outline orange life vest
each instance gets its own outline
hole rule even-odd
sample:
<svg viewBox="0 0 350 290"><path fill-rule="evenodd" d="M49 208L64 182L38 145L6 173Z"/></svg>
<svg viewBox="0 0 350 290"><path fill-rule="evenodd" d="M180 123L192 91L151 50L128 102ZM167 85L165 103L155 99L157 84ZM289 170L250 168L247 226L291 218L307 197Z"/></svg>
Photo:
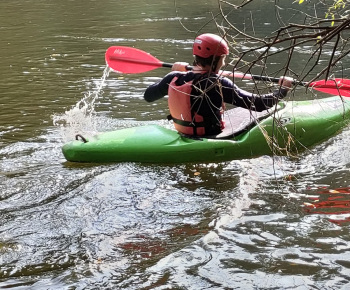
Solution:
<svg viewBox="0 0 350 290"><path fill-rule="evenodd" d="M192 108L191 103L191 98L192 86L193 80L179 86L175 84L178 78L179 77L174 77L169 85L168 94L168 104L171 116L173 120L175 128L178 132L188 135L196 135L201 136L205 135L205 123L203 117L195 112ZM224 126L224 121L221 121L221 130Z"/></svg>

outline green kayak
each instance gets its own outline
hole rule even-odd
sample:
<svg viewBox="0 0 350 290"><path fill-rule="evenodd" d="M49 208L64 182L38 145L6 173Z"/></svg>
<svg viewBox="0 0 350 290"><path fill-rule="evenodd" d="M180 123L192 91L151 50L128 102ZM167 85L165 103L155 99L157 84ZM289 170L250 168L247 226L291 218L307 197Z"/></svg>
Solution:
<svg viewBox="0 0 350 290"><path fill-rule="evenodd" d="M65 144L62 148L63 154L68 161L75 162L101 163L108 162L136 162L159 163L210 162L216 162L255 157L265 155L280 154L294 154L305 148L316 144L334 135L347 125L350 119L350 99L337 96L318 100L282 102L277 106L266 111L257 113L241 108L237 108L227 111L225 116L226 126L225 131L216 136L209 136L205 138L195 138L181 135L176 131L156 125L142 126L100 133L90 139L78 134L75 140Z"/></svg>

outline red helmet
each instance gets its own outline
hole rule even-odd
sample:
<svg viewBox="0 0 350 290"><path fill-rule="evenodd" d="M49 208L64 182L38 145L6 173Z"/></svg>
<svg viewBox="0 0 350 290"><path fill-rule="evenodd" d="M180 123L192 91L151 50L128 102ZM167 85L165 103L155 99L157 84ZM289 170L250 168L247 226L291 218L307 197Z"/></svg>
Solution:
<svg viewBox="0 0 350 290"><path fill-rule="evenodd" d="M195 39L193 46L193 54L203 58L207 58L213 55L220 56L229 54L229 50L227 42L221 37L217 35L209 33L204 34L200 35Z"/></svg>

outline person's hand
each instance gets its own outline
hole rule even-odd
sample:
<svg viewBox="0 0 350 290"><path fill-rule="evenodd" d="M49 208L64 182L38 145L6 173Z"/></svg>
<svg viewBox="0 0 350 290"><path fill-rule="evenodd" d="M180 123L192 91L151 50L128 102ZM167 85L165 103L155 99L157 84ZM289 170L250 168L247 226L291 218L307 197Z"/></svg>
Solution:
<svg viewBox="0 0 350 290"><path fill-rule="evenodd" d="M290 77L282 76L281 76L278 83L281 87L288 90L292 87L294 79Z"/></svg>
<svg viewBox="0 0 350 290"><path fill-rule="evenodd" d="M175 62L172 67L172 71L176 71L185 72L187 71L186 67L189 66L189 63L183 62Z"/></svg>

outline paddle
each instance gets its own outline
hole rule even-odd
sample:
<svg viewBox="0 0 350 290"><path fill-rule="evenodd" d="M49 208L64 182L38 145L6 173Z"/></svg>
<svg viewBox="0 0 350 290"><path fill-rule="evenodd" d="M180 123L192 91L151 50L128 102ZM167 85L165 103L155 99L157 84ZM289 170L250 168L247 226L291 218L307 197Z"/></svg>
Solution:
<svg viewBox="0 0 350 290"><path fill-rule="evenodd" d="M157 68L164 67L170 68L174 65L171 63L166 63L159 60L147 52L132 47L116 46L112 46L107 49L105 56L106 63L113 71L123 73L132 74L141 73L153 70ZM350 80L337 78L333 80L321 80L309 83L295 81L294 84L312 88L318 91L334 95L340 95L346 97L350 97ZM278 84L279 78L272 78L264 76L247 74L237 72L233 73L228 71L220 71L219 73L225 76L229 76L237 78L247 79L251 79L259 81L266 81L276 83ZM188 70L192 70L192 66L187 66Z"/></svg>

